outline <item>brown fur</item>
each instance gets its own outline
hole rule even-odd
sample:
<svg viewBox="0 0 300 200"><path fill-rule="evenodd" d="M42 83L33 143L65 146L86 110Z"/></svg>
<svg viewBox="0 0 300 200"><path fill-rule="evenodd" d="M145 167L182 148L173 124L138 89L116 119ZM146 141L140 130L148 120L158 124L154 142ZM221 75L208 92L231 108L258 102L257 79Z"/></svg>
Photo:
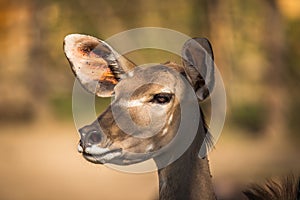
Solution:
<svg viewBox="0 0 300 200"><path fill-rule="evenodd" d="M263 185L254 185L250 186L250 188L245 191L244 192L245 197L246 196L248 200L299 200L300 198L300 189L299 187L300 177L296 177L292 175L287 176L279 178L278 180L269 180Z"/></svg>

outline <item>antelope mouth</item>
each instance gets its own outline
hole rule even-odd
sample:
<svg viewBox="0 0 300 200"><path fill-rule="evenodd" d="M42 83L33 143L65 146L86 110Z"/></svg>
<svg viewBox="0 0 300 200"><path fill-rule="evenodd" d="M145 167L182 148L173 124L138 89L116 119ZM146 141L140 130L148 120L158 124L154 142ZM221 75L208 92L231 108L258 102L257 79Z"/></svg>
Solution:
<svg viewBox="0 0 300 200"><path fill-rule="evenodd" d="M113 160L117 159L118 157L122 156L122 150L121 148L117 149L113 149L103 148L96 146L91 146L93 147L88 147L81 151L79 151L87 161L97 164L113 163Z"/></svg>

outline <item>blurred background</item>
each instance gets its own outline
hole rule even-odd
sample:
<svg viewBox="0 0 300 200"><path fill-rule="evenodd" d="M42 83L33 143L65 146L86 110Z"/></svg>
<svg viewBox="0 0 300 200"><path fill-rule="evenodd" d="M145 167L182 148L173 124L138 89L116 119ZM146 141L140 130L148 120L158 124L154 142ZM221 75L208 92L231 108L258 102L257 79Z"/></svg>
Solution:
<svg viewBox="0 0 300 200"><path fill-rule="evenodd" d="M146 1L136 0L85 0L0 0L0 122L0 200L67 199L102 199L106 200L131 199L147 200L157 197L158 183L156 173L140 174L127 174L86 162L77 152L76 147L79 139L72 117L72 89L74 78L63 52L63 40L66 35L72 33L84 33L105 39L117 33L134 28L150 26L169 28L193 37L200 36L209 38L214 48L215 60L224 79L228 100L227 115L224 130L214 150L210 155L211 170L217 192L221 199L232 198L238 190L250 183L262 181L266 178L286 174L292 171L299 172L300 128L300 65L300 1L296 0L157 0ZM153 61L164 62L170 59L167 55L154 51L133 52L128 56L139 64ZM99 113L108 105L109 99L100 100Z"/></svg>

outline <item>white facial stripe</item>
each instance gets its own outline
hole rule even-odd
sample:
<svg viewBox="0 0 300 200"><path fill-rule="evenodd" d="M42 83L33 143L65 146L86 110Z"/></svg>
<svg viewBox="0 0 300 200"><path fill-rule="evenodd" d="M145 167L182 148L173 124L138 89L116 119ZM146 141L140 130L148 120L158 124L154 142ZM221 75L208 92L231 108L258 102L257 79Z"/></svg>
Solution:
<svg viewBox="0 0 300 200"><path fill-rule="evenodd" d="M164 129L162 133L162 135L165 135L167 133L168 129L167 127L165 128Z"/></svg>
<svg viewBox="0 0 300 200"><path fill-rule="evenodd" d="M141 106L145 103L143 101L139 100L132 100L128 102L127 103L126 107L134 107Z"/></svg>
<svg viewBox="0 0 300 200"><path fill-rule="evenodd" d="M172 121L173 117L173 114L171 114L168 120L168 125L170 125Z"/></svg>
<svg viewBox="0 0 300 200"><path fill-rule="evenodd" d="M127 107L128 108L132 107L136 107L144 105L144 104L146 100L146 99L144 96L143 98L134 100L126 101L124 101L120 102L121 106Z"/></svg>
<svg viewBox="0 0 300 200"><path fill-rule="evenodd" d="M161 93L167 93L172 94L173 93L170 89L166 88L163 88L161 91Z"/></svg>
<svg viewBox="0 0 300 200"><path fill-rule="evenodd" d="M168 124L166 125L170 125L172 121L173 117L173 114L171 114L168 120ZM162 135L165 135L168 131L168 126L166 126L163 130Z"/></svg>

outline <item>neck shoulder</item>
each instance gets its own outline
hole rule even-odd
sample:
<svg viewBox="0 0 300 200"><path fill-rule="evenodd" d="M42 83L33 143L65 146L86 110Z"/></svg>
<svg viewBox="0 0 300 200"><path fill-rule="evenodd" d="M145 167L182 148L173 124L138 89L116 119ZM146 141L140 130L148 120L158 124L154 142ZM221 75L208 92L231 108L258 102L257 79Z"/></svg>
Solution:
<svg viewBox="0 0 300 200"><path fill-rule="evenodd" d="M159 200L198 200L202 199L209 200L214 200L216 199L213 188L211 176L207 157L200 159L198 155L200 148L204 140L207 131L204 124L204 121L200 121L198 132L194 140L190 146L181 157L166 167L158 170L159 182ZM156 163L159 168L159 158ZM203 120L203 114L201 115Z"/></svg>
<svg viewBox="0 0 300 200"><path fill-rule="evenodd" d="M198 154L200 147L196 149L195 145L199 146L200 145L194 142L188 150L177 160L165 168L159 169L158 173L159 177L159 199L162 200L177 200L175 199L196 200L202 199L209 200L215 200L216 198L214 193L208 160L207 158L199 159Z"/></svg>

